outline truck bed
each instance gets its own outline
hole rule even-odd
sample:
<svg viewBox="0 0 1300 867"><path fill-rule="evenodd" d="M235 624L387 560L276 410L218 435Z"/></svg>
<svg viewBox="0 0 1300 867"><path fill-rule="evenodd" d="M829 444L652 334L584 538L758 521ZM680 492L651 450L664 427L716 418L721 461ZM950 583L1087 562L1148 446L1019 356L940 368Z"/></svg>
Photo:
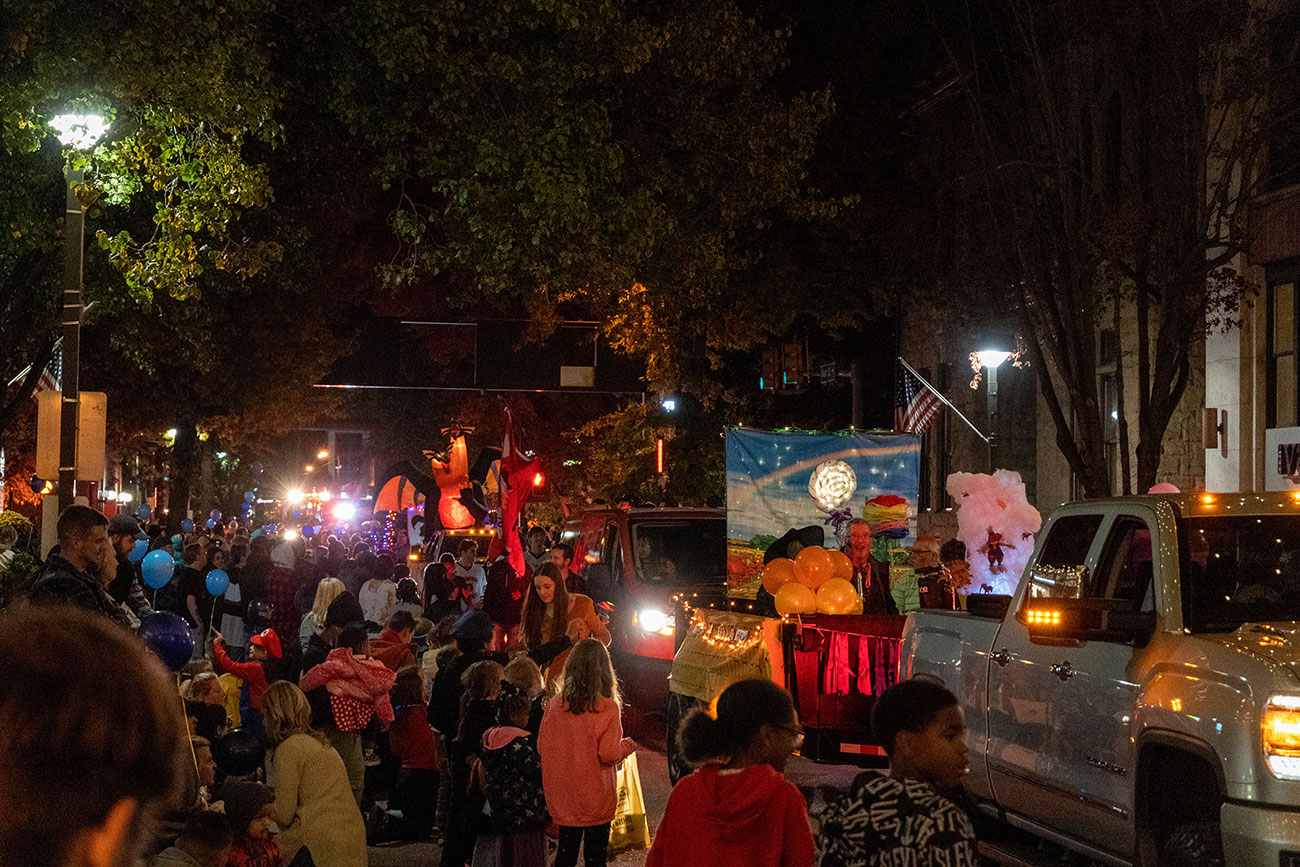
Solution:
<svg viewBox="0 0 1300 867"><path fill-rule="evenodd" d="M982 758L987 746L987 687L990 653L1001 624L1001 616L982 616L983 611L977 608L979 612L921 609L908 615L900 652L900 679L924 675L937 678L956 694L965 712L967 731L966 740L970 754L972 771L967 781L967 789L978 799L990 799L992 792ZM916 651L924 645L923 655Z"/></svg>

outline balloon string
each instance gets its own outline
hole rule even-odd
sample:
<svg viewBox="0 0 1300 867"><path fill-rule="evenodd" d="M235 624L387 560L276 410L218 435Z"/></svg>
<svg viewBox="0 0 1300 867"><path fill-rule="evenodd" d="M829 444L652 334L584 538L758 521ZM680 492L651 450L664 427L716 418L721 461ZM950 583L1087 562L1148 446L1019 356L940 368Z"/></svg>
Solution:
<svg viewBox="0 0 1300 867"><path fill-rule="evenodd" d="M176 685L182 708L182 715L185 722L187 745L188 743L197 782L200 773L193 741L193 734L190 729L188 711L185 705L185 700L181 688L181 671L176 672Z"/></svg>

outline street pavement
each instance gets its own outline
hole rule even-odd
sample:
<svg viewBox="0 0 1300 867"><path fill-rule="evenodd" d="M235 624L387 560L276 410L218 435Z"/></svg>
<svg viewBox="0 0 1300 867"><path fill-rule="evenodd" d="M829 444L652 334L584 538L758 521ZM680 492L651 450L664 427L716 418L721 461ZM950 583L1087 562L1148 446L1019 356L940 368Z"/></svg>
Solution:
<svg viewBox="0 0 1300 867"><path fill-rule="evenodd" d="M822 765L794 756L786 768L786 776L802 790L812 805L821 789L844 790L860 770L851 766ZM666 757L661 751L643 749L636 751L651 832L653 834L664 811L671 789L669 782ZM432 867L439 863L440 848L431 842L372 847L369 851L371 867ZM608 863L622 867L641 867L647 853L643 850L623 854Z"/></svg>

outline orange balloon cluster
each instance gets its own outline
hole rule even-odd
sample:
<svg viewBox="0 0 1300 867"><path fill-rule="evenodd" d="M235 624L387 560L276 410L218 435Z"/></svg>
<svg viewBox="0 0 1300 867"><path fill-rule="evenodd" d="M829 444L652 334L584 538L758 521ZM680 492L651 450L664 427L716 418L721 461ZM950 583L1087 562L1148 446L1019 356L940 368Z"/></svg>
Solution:
<svg viewBox="0 0 1300 867"><path fill-rule="evenodd" d="M802 549L793 560L786 558L776 558L765 566L762 576L763 587L774 596L777 611L782 615L815 613L840 614L862 613L862 602L851 582L853 567L850 558L843 552L814 546Z"/></svg>

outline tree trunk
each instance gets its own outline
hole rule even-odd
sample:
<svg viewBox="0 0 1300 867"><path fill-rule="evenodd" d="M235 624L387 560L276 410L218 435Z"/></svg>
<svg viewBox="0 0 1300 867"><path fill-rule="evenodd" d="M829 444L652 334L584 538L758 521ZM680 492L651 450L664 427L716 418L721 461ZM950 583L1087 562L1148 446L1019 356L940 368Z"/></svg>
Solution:
<svg viewBox="0 0 1300 867"><path fill-rule="evenodd" d="M168 495L169 510L167 524L168 533L174 534L180 531L181 522L187 517L194 480L198 467L198 451L197 420L192 412L184 411L177 425L177 434L173 445Z"/></svg>

